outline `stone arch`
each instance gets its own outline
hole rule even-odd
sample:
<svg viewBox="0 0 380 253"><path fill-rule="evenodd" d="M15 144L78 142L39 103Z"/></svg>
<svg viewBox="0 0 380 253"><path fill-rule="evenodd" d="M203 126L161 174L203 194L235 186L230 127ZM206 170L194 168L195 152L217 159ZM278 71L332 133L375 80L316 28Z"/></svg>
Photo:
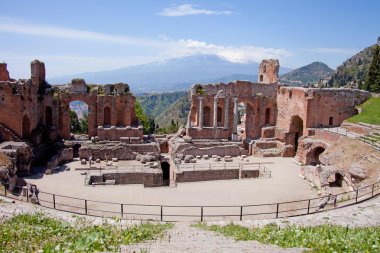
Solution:
<svg viewBox="0 0 380 253"><path fill-rule="evenodd" d="M289 131L290 135L290 141L293 146L294 146L295 152L297 151L299 142L299 138L303 135L303 120L297 115L296 115L292 117L291 120Z"/></svg>
<svg viewBox="0 0 380 253"><path fill-rule="evenodd" d="M28 115L24 115L22 123L22 136L24 139L29 137L30 135L30 119Z"/></svg>
<svg viewBox="0 0 380 253"><path fill-rule="evenodd" d="M338 172L334 172L336 173L332 173L330 176L331 178L331 175L334 175L334 180L330 182L329 181L329 186L332 187L342 187L343 185L344 176L340 173Z"/></svg>
<svg viewBox="0 0 380 253"><path fill-rule="evenodd" d="M106 106L105 108L104 106L104 126L111 126L111 111L110 107Z"/></svg>
<svg viewBox="0 0 380 253"><path fill-rule="evenodd" d="M203 122L204 126L209 127L211 126L211 110L209 106L205 106L203 110Z"/></svg>
<svg viewBox="0 0 380 253"><path fill-rule="evenodd" d="M263 75L260 75L260 82L263 82Z"/></svg>
<svg viewBox="0 0 380 253"><path fill-rule="evenodd" d="M321 164L320 159L320 155L325 151L325 147L321 146L317 146L310 150L306 155L306 165L316 165Z"/></svg>
<svg viewBox="0 0 380 253"><path fill-rule="evenodd" d="M48 105L45 109L45 126L49 127L53 125L53 123L52 108L49 106Z"/></svg>
<svg viewBox="0 0 380 253"><path fill-rule="evenodd" d="M271 124L270 123L271 109L270 108L266 108L265 115L265 125Z"/></svg>

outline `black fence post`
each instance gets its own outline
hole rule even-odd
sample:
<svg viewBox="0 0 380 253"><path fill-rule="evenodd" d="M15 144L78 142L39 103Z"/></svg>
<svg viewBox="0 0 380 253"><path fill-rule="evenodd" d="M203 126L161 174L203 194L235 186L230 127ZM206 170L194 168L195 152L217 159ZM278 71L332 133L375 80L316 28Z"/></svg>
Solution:
<svg viewBox="0 0 380 253"><path fill-rule="evenodd" d="M243 206L241 206L240 211L240 221L242 221L243 213Z"/></svg>
<svg viewBox="0 0 380 253"><path fill-rule="evenodd" d="M124 211L123 204L121 204L121 218L123 218Z"/></svg>
<svg viewBox="0 0 380 253"><path fill-rule="evenodd" d="M310 204L311 200L309 198L308 203L307 214L311 213L310 212Z"/></svg>
<svg viewBox="0 0 380 253"><path fill-rule="evenodd" d="M53 194L53 208L56 209L56 203L55 198L55 194Z"/></svg>
<svg viewBox="0 0 380 253"><path fill-rule="evenodd" d="M86 199L85 201L85 214L87 215L88 214L87 201Z"/></svg>
<svg viewBox="0 0 380 253"><path fill-rule="evenodd" d="M372 198L374 195L374 188L375 184L373 184L372 187Z"/></svg>
<svg viewBox="0 0 380 253"><path fill-rule="evenodd" d="M356 190L356 202L357 204L358 196L358 191L360 190Z"/></svg>
<svg viewBox="0 0 380 253"><path fill-rule="evenodd" d="M7 196L7 187L5 183L4 186L4 196Z"/></svg>
<svg viewBox="0 0 380 253"><path fill-rule="evenodd" d="M26 187L26 202L29 202L29 191Z"/></svg>
<svg viewBox="0 0 380 253"><path fill-rule="evenodd" d="M277 203L276 214L276 218L278 218L279 210L279 203Z"/></svg>
<svg viewBox="0 0 380 253"><path fill-rule="evenodd" d="M163 206L161 206L160 216L160 220L163 221Z"/></svg>
<svg viewBox="0 0 380 253"><path fill-rule="evenodd" d="M201 208L201 222L203 222L203 205Z"/></svg>

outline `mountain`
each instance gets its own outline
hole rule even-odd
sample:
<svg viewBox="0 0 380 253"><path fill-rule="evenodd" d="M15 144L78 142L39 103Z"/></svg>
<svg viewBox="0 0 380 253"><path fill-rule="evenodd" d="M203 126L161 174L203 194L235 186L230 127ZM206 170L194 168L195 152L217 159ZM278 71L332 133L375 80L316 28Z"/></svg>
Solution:
<svg viewBox="0 0 380 253"><path fill-rule="evenodd" d="M177 91L182 90L188 90L193 83L209 83L221 78L237 74L242 75L257 75L259 63L233 63L214 55L195 55L184 57L176 58L145 64L128 67L110 71L92 72L74 75L70 75L53 78L49 78L49 83L56 84L68 83L74 78L84 78L87 83L108 83L125 82L129 84L133 93L150 92ZM286 73L291 69L285 68L280 68L280 73Z"/></svg>
<svg viewBox="0 0 380 253"><path fill-rule="evenodd" d="M176 92L156 93L142 94L138 94L137 98L141 105L145 113L146 114L154 118L161 114L163 111L172 105L176 102L184 97L188 97L188 92L186 91L178 91Z"/></svg>
<svg viewBox="0 0 380 253"><path fill-rule="evenodd" d="M280 77L281 83L293 86L301 86L318 83L322 79L329 80L334 70L330 68L325 64L321 62L314 62L310 64L299 68L289 72L285 74Z"/></svg>
<svg viewBox="0 0 380 253"><path fill-rule="evenodd" d="M179 122L178 123L178 125L185 125L187 121L187 117L191 106L191 103L189 95L185 95L187 96L181 98L177 101L164 110L162 113L155 118L155 123L159 125L161 127L170 125L172 118L175 123Z"/></svg>
<svg viewBox="0 0 380 253"><path fill-rule="evenodd" d="M342 65L338 66L337 70L334 73L328 84L331 88L332 86L336 87L345 86L347 85L353 87L357 87L360 83L364 82L368 74L368 70L371 62L372 61L373 51L376 45L371 46L366 48L345 61ZM377 43L380 44L380 36Z"/></svg>

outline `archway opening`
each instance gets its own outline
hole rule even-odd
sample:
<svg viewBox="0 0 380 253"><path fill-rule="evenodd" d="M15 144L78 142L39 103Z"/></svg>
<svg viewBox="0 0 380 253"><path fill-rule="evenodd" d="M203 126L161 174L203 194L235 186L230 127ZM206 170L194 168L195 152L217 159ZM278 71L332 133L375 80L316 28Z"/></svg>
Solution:
<svg viewBox="0 0 380 253"><path fill-rule="evenodd" d="M28 116L26 115L24 115L22 123L22 136L24 139L30 137L30 120Z"/></svg>
<svg viewBox="0 0 380 253"><path fill-rule="evenodd" d="M75 144L73 147L73 156L74 158L78 158L79 156L79 150L81 146L80 144Z"/></svg>
<svg viewBox="0 0 380 253"><path fill-rule="evenodd" d="M206 106L205 108L204 106L203 115L203 122L204 126L209 127L211 126L211 111L210 107Z"/></svg>
<svg viewBox="0 0 380 253"><path fill-rule="evenodd" d="M270 124L270 115L271 111L270 108L266 108L265 115L265 123L266 125Z"/></svg>
<svg viewBox="0 0 380 253"><path fill-rule="evenodd" d="M165 186L169 186L170 180L170 164L168 162L164 161L165 162L161 162L161 166L163 177L162 176L163 180L163 185Z"/></svg>
<svg viewBox="0 0 380 253"><path fill-rule="evenodd" d="M332 187L342 187L343 180L343 176L339 173L335 173L335 179L334 181L329 183L329 186Z"/></svg>
<svg viewBox="0 0 380 253"><path fill-rule="evenodd" d="M311 165L315 166L322 163L320 161L320 156L325 150L326 149L320 146L313 149L307 154L307 158L306 163L307 165Z"/></svg>
<svg viewBox="0 0 380 253"><path fill-rule="evenodd" d="M303 120L297 115L292 117L290 125L290 129L289 131L292 135L292 143L290 143L294 145L295 153L298 149L299 138L303 135Z"/></svg>
<svg viewBox="0 0 380 253"><path fill-rule="evenodd" d="M106 127L110 127L111 125L111 111L110 107L105 107L104 110L104 126Z"/></svg>
<svg viewBox="0 0 380 253"><path fill-rule="evenodd" d="M260 82L263 82L263 75L260 75Z"/></svg>
<svg viewBox="0 0 380 253"><path fill-rule="evenodd" d="M75 101L70 102L69 106L70 108L70 132L76 134L88 134L88 105L84 102L79 100L75 100Z"/></svg>
<svg viewBox="0 0 380 253"><path fill-rule="evenodd" d="M45 109L45 126L47 127L51 127L53 124L53 120L52 111L51 107L47 106Z"/></svg>
<svg viewBox="0 0 380 253"><path fill-rule="evenodd" d="M217 109L217 122L218 126L222 126L222 109L223 108L219 107Z"/></svg>

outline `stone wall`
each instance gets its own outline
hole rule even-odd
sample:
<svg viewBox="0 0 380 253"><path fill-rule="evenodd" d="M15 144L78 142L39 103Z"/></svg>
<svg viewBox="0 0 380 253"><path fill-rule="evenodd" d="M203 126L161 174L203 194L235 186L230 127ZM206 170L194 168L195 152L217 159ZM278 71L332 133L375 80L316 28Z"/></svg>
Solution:
<svg viewBox="0 0 380 253"><path fill-rule="evenodd" d="M31 78L27 80L22 79L17 81L10 78L5 64L0 64L0 124L9 129L22 139L37 145L46 140L46 135L51 141L55 141L59 136L65 139L70 139L70 110L69 103L78 100L86 103L89 107L88 116L88 132L89 136L96 136L99 126L137 127L139 123L135 113L135 98L129 91L129 85L121 83L103 86L101 85L94 85L88 86L83 79L74 79L70 84L51 86L45 81L45 66L43 62L36 60L31 63ZM112 130L101 136L104 139L109 138L113 140L119 139L121 134L125 137L133 136L138 136L142 138L142 131L133 129L124 131L120 134ZM12 136L0 130L2 139L6 141L13 140Z"/></svg>
<svg viewBox="0 0 380 253"><path fill-rule="evenodd" d="M106 182L106 180L114 180L116 185L133 184L143 184L145 188L146 187L153 187L162 186L163 182L162 177L162 171L158 170L154 170L156 171L136 172L113 173L105 173L100 176L94 176L96 177L91 176L90 183L92 182L99 183L97 184Z"/></svg>
<svg viewBox="0 0 380 253"><path fill-rule="evenodd" d="M139 143L143 141L143 130L140 128L133 128L129 126L127 127L119 127L111 126L113 127L104 128L103 126L99 126L97 131L97 135L100 141L101 140L106 140L119 141L123 136L123 141L126 142L135 142ZM129 138L131 137L138 137L136 138Z"/></svg>
<svg viewBox="0 0 380 253"><path fill-rule="evenodd" d="M278 60L272 59L267 59L269 60L264 60L260 63L259 67L258 78L258 82L260 83L264 83L268 84L273 83L277 83L280 81L278 73L279 71L280 65Z"/></svg>
<svg viewBox="0 0 380 253"><path fill-rule="evenodd" d="M216 170L201 170L189 171L177 172L176 175L176 181L177 183L184 182L192 182L203 181L220 180L235 179L239 179L239 169L228 169L222 170L224 169Z"/></svg>
<svg viewBox="0 0 380 253"><path fill-rule="evenodd" d="M47 164L46 167L46 172L48 173L52 173L56 167L65 162L68 162L73 160L73 150L72 148L68 148L66 149L60 150L57 155L53 156Z"/></svg>
<svg viewBox="0 0 380 253"><path fill-rule="evenodd" d="M15 171L19 174L30 174L31 165L33 156L32 150L26 143L22 142L4 142L0 144L0 152L7 155L11 160L15 168Z"/></svg>

